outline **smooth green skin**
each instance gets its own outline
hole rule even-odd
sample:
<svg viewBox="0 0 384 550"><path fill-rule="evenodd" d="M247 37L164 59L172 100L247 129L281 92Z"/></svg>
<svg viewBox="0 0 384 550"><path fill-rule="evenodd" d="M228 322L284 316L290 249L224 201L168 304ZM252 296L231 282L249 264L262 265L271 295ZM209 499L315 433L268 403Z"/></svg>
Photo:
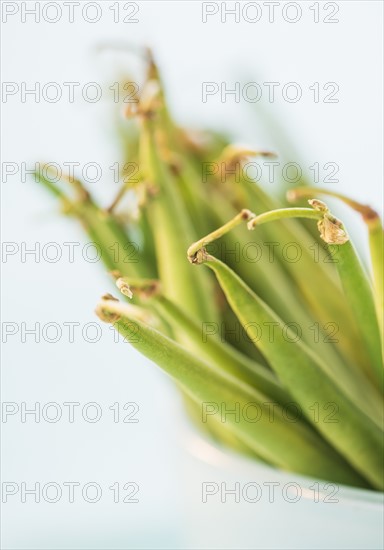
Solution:
<svg viewBox="0 0 384 550"><path fill-rule="evenodd" d="M209 415L206 422L202 422L202 412L201 414L202 405L198 403L184 392L183 395L183 403L189 418L196 426L200 432L205 433L211 440L215 440L222 446L226 446L241 454L246 455L261 462L268 463L258 455L254 449L250 449L244 442L240 440L233 431L228 430L226 423L221 422L220 414L213 416Z"/></svg>
<svg viewBox="0 0 384 550"><path fill-rule="evenodd" d="M159 88L159 95L161 99L160 105L157 112L158 120L157 127L161 128L164 140L169 150L177 155L177 160L180 164L179 168L180 172L174 177L174 183L178 188L184 204L188 205L188 213L190 216L190 221L196 231L205 233L209 232L209 221L206 216L201 207L199 192L204 191L201 179L201 175L194 165L191 152L187 150L180 141L179 130L174 121L168 107L164 85L156 65L152 64L150 70L149 78L157 81Z"/></svg>
<svg viewBox="0 0 384 550"><path fill-rule="evenodd" d="M383 328L384 322L383 318L384 310L384 256L383 227L380 218L377 213L370 208L344 195L332 190L314 187L302 188L294 190L295 199L320 195L324 195L334 197L339 199L361 214L367 226L369 235L369 244L371 257L374 285L374 299L382 343L382 355L384 359L383 338ZM381 372L377 378L381 380ZM352 265L349 260L349 265Z"/></svg>
<svg viewBox="0 0 384 550"><path fill-rule="evenodd" d="M42 175L42 174L38 172L33 172L32 175L36 182L38 182L42 184L51 194L57 198L64 200L67 200L67 198L60 188Z"/></svg>
<svg viewBox="0 0 384 550"><path fill-rule="evenodd" d="M194 353L199 353L203 359L208 361L220 370L227 372L248 383L273 400L287 407L292 404L292 398L282 387L275 376L263 366L252 360L228 344L220 340L219 336L213 335L207 335L203 341L202 326L188 315L185 311L172 301L162 296L155 298L155 308L160 314L164 318L174 326L182 327L184 332L189 337L190 341L189 345Z"/></svg>
<svg viewBox="0 0 384 550"><path fill-rule="evenodd" d="M270 304L287 322L292 321L292 311L295 311L295 319L304 327L310 326L313 322L306 312L302 304L296 300L291 281L288 279L285 272L277 262L270 262L268 258L264 255L255 263L246 261L240 256L240 261L233 260L232 256L228 254L227 262L236 264L236 268L242 277L258 291ZM247 231L245 221L243 225L236 227L223 238L228 250L235 250L237 245L254 241L253 235ZM224 225L228 220L233 218L238 212L224 198L219 195L215 194L211 207L216 209L220 220L220 225ZM208 249L211 250L211 244Z"/></svg>
<svg viewBox="0 0 384 550"><path fill-rule="evenodd" d="M207 190L201 188L201 173L197 170L189 159L186 152L184 151L182 156L180 172L176 177L178 186L183 197L183 202L188 205L188 209L194 229L196 235L205 234L209 233L214 225L208 211L203 206L203 201L201 201L201 195Z"/></svg>
<svg viewBox="0 0 384 550"><path fill-rule="evenodd" d="M80 221L89 237L97 244L102 252L102 259L108 270L118 270L124 276L139 276L143 277L146 275L145 260L141 255L139 262L124 261L129 254L125 247L130 245L130 240L124 230L116 220L111 216L104 212L94 203L90 197L76 200L68 197L60 188L42 176L42 174L36 173L35 176L41 184L49 190L55 197L60 199L65 207L68 209L68 214L75 217ZM117 251L115 247L118 242Z"/></svg>
<svg viewBox="0 0 384 550"><path fill-rule="evenodd" d="M278 323L274 340L270 342L265 330L257 345L283 384L303 409L303 412L318 431L368 480L378 489L384 489L383 471L384 441L382 430L351 401L334 379L330 378L324 365L311 349L301 342L290 343L284 338L281 330L284 324L278 316L227 266L218 260L210 256L204 264L214 271L230 305L244 327L249 323ZM339 422L334 423L327 421L328 411L323 408L331 403L335 403L338 408L337 418ZM315 422L311 410L315 402L320 404L319 422ZM251 324L248 330L256 336Z"/></svg>
<svg viewBox="0 0 384 550"><path fill-rule="evenodd" d="M155 310L167 321L174 327L182 327L184 333L187 337L182 343L189 349L200 354L211 363L242 380L249 383L257 389L285 407L295 410L293 405L292 396L283 388L278 380L263 366L238 351L215 336L207 336L206 341L202 341L202 330L198 322L193 319L180 307L162 295L155 298ZM371 401L361 400L359 407L380 425L380 420L377 421L377 417L382 412L383 404L381 400ZM368 389L363 379L360 389L372 392L372 387ZM352 393L351 397L360 401L360 396Z"/></svg>
<svg viewBox="0 0 384 550"><path fill-rule="evenodd" d="M377 314L382 340L382 345L384 340L384 322L383 318L384 308L384 237L383 228L379 220L374 223L368 224L369 234L369 244L371 256L375 293L375 298Z"/></svg>
<svg viewBox="0 0 384 550"><path fill-rule="evenodd" d="M377 422L377 415L379 419L379 426L382 427L383 407L383 401L377 390L377 380L382 385L380 378L372 381L372 377L366 376L371 373L372 357L366 357L364 362L365 372L361 364L359 370L355 369L351 377L351 367L356 365L352 362L347 369L337 356L332 358L322 353L323 364L327 367L328 374L333 378L337 377L338 383L359 407L370 416ZM280 221L289 218L307 218L318 219L324 215L316 210L305 208L284 208L265 212L259 215L250 222L254 227L276 220ZM355 252L354 256L344 262L357 275L360 262ZM358 285L351 289L351 294L355 299L359 288L365 282L370 286L361 267L359 274L360 279ZM360 348L366 353L366 342L360 337L361 329L355 338L352 333L347 332L350 340L357 340ZM367 321L375 323L375 313L371 307L366 317ZM340 317L331 318L337 320L339 328L345 329L345 315L341 318L343 323L340 328ZM312 282L317 281L318 286L323 289L321 282L313 273ZM353 254L354 249L351 242L346 242L346 250L350 249ZM348 284L351 280L350 273L346 272L345 276ZM370 394L370 400L367 401L360 396ZM346 341L343 337L343 329L340 335L342 343ZM342 264L339 259L335 258L336 265ZM340 246L335 245L336 252L340 251ZM354 306L351 303L351 313L354 313ZM381 367L378 375L384 374ZM319 347L316 351L319 353L323 350ZM307 283L307 287L317 287ZM375 356L381 361L380 354ZM323 301L316 297L319 303ZM329 295L334 297L334 292ZM375 344L380 344L378 339ZM311 349L315 351L312 344Z"/></svg>
<svg viewBox="0 0 384 550"><path fill-rule="evenodd" d="M186 206L182 201L171 175L160 157L155 137L155 128L153 120L144 120L141 136L140 151L141 166L145 167L148 181L156 184L159 188L159 193L148 205L148 220L151 226L155 244L159 276L166 292L169 297L184 304L187 309L194 315L210 321L217 321L218 317L215 307L214 301L210 299L213 293L214 281L205 275L196 277L191 267L185 259L185 251L189 243L196 239ZM195 299L197 294L200 299Z"/></svg>
<svg viewBox="0 0 384 550"><path fill-rule="evenodd" d="M94 235L93 240L98 243L102 252L102 259L106 266L110 270L117 270L124 276L145 276L146 272L144 258L140 255L139 262L131 261L131 253L138 249L135 246L134 250L129 239L122 229L109 214L103 212L91 201L76 205L75 213L82 223L88 233ZM139 255L135 253L135 259Z"/></svg>
<svg viewBox="0 0 384 550"><path fill-rule="evenodd" d="M337 261L336 264L347 300L350 305L360 330L361 337L364 343L365 348L374 378L379 384L379 389L383 392L384 373L381 352L381 343L380 332L372 290L370 283L352 243L350 241L338 246L335 257Z"/></svg>
<svg viewBox="0 0 384 550"><path fill-rule="evenodd" d="M342 292L333 263L335 259L327 257L325 242L318 245L319 262L315 263L310 247L317 242L296 219L283 219L278 217L279 224L266 224L262 227L270 236L270 240L279 242L280 246L275 249L276 256L281 260L287 273L300 290L300 294L305 300L316 319L325 324L331 321L336 322L339 327L337 349L348 360L343 370L350 378L350 371L352 367L357 376L361 369L355 364L368 365L367 359L358 337L358 330ZM248 205L252 209L254 204L261 204L264 210L279 208L278 204L268 196L256 184L249 182L242 182L248 193L249 199ZM294 242L300 245L303 255L297 263L291 263L284 260L281 253L284 243ZM319 300L319 287L323 295L332 296L332 300ZM259 231L257 226L254 231Z"/></svg>
<svg viewBox="0 0 384 550"><path fill-rule="evenodd" d="M263 223L282 219L282 217L287 218L311 218L317 220L321 219L324 215L322 213L316 210L310 208L296 207L291 207L289 208L285 208L277 209L259 214L253 221L254 223L253 228L259 224L263 224Z"/></svg>
<svg viewBox="0 0 384 550"><path fill-rule="evenodd" d="M294 321L300 324L303 339L314 351L322 357L329 370L342 381L345 387L366 413L375 417L382 412L383 405L381 400L375 399L367 401L361 398L361 390L372 392L372 385L360 368L351 363L346 366L337 352L334 345L326 342L322 332L319 342L314 343L314 334L310 327L314 324L316 317L311 317L302 302L301 293L298 293L294 283L287 274L278 261L270 263L264 256L260 261L253 263L247 263L242 257L240 262L231 265L245 282L272 307L275 312L287 323ZM274 224L264 224L253 232L247 232L245 224L236 227L224 237L230 250L235 249L235 243L242 243L252 241L259 231ZM328 300L319 300L318 289L323 287L323 275L320 269L317 278L314 274L306 279L306 286L312 288L313 294L317 294L317 301L331 302ZM350 318L345 316L340 318L341 311L336 315L332 305L323 320L329 322L338 320L337 326L347 329L344 320ZM223 218L232 219L236 213L228 203L215 202ZM341 345L345 344L350 347L350 333L349 328L342 333L337 335ZM335 287L334 291L337 297L342 296L342 290ZM304 209L315 214L315 220L320 215L313 209ZM281 241L281 233L275 233L275 240ZM305 279L306 275L303 270L299 278ZM228 256L226 263L230 263L232 257ZM312 267L316 267L311 258ZM347 333L349 338L343 338ZM324 289L330 288L324 285Z"/></svg>
<svg viewBox="0 0 384 550"><path fill-rule="evenodd" d="M319 269L327 280L325 284L334 291L338 289L337 280L331 263L326 262L327 254L322 246L319 250L319 263L314 266L313 255L308 249L314 242L319 240L319 234L316 235L317 239L299 222L293 219L288 221L283 219L279 219L280 223L279 227L272 225L263 228L271 235L277 235L278 239L284 238L288 242L293 241L299 243L303 249L303 256L306 262L306 267L317 275ZM241 185L246 190L247 203L257 214L276 209L280 209L287 206L279 201L274 197L268 195L256 182L247 180L241 180ZM340 308L345 305L341 301Z"/></svg>
<svg viewBox="0 0 384 550"><path fill-rule="evenodd" d="M369 283L363 271L356 253L352 254L344 263L334 254L334 261L341 276L347 281L347 285L351 287L346 301L344 294L337 289L332 290L324 284L325 278L319 279L320 269L317 274L308 270L309 277L307 278L306 266L300 266L297 270L297 281L301 281L301 286L306 287L313 293L312 300L317 302L320 306L317 317L325 321L327 317L323 318L328 309L328 320L332 320L339 328L338 337L339 343L350 357L348 365L341 361L339 356L334 353L331 347L325 350L318 346L315 350L313 342L309 342L311 348L320 354L328 368L328 373L332 376L337 374L338 380L354 401L359 403L360 408L369 415L379 415L381 420L383 409L383 401L377 394L377 380L382 386L383 371L381 365L381 353L377 354L379 341L373 330L367 329L368 339L362 334L360 317L356 314L357 309L348 299L350 295L358 304L365 303L369 292ZM274 221L284 222L288 218L306 218L319 219L323 214L316 210L305 208L285 208L265 212L256 217L253 221L255 227ZM364 318L365 322L364 327L369 323L375 324L375 313L373 308L369 307ZM349 316L347 311L341 312L339 308L333 306L341 296L350 309ZM373 362L372 357L376 357L377 378L370 376ZM375 355L367 354L367 345L372 346L374 340L376 344ZM332 296L332 300L319 300L319 287L325 295ZM359 276L358 284L350 285L352 279L349 274L352 272ZM364 282L368 287L361 292L364 299L360 302L358 297L359 287L363 287ZM359 352L364 354L364 360L356 365L356 356ZM340 270L343 264L353 271L347 271L343 276ZM366 393L371 394L371 399L367 401L360 397ZM350 319L358 328L358 333L354 334ZM350 241L343 245L348 249L354 250ZM334 245L333 250L338 254L340 246ZM301 295L306 295L307 291L301 290ZM326 305L322 312L322 304ZM345 343L349 349L345 350Z"/></svg>
<svg viewBox="0 0 384 550"><path fill-rule="evenodd" d="M261 409L261 418L256 422L250 422L241 414L237 419L234 414L227 414L225 426L243 442L269 463L283 469L326 480L363 487L368 487L367 482L339 455L310 429L300 422L290 422L285 419L279 406L275 406L275 412L272 423L269 416L270 410L267 397L239 381L234 377L219 371L196 357L179 345L152 328L134 319L123 316L113 324L124 338L146 357L153 361L175 380L188 396L200 404L205 403L224 404L228 411L239 407L242 412L249 403L258 404ZM117 313L120 308L112 303L102 308ZM248 417L252 418L253 412L248 410Z"/></svg>

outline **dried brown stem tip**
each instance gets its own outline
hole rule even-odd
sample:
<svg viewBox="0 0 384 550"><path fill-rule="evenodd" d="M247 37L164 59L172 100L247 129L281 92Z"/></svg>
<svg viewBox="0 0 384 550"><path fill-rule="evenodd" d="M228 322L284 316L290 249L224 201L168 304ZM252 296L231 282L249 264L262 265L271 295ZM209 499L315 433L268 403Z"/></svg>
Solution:
<svg viewBox="0 0 384 550"><path fill-rule="evenodd" d="M198 265L203 263L207 260L208 256L207 250L204 247L200 249L192 256L188 256L190 263Z"/></svg>
<svg viewBox="0 0 384 550"><path fill-rule="evenodd" d="M140 116L145 119L152 118L161 105L161 99L160 94L161 92L159 84L157 80L152 79L147 81L144 85L138 102L129 104L124 111L125 118L130 118L136 116Z"/></svg>
<svg viewBox="0 0 384 550"><path fill-rule="evenodd" d="M330 213L326 204L318 199L311 199L307 201L314 209L324 213L323 218L319 220L317 224L322 240L329 244L343 244L349 240L349 238L345 230L344 230L342 222Z"/></svg>
<svg viewBox="0 0 384 550"><path fill-rule="evenodd" d="M104 322L109 323L113 323L119 320L121 316L120 314L109 311L108 308L109 302L120 302L114 297L110 293L103 295L95 310L96 315Z"/></svg>
<svg viewBox="0 0 384 550"><path fill-rule="evenodd" d="M126 296L130 299L132 299L133 295L133 293L128 283L125 282L123 278L119 278L116 282L116 285L122 294Z"/></svg>

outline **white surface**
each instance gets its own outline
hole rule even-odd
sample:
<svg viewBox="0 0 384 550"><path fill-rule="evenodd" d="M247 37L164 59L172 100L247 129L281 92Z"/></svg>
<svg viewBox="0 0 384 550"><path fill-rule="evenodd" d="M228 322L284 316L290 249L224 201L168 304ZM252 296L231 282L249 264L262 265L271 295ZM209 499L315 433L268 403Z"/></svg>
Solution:
<svg viewBox="0 0 384 550"><path fill-rule="evenodd" d="M340 165L340 181L337 188L380 209L382 191L379 184L382 154L381 99L381 2L340 2L340 23L334 25L314 24L309 19L307 2L301 2L306 15L298 24L290 24L279 18L272 25L264 18L259 24L221 22L217 17L201 23L201 2L140 2L139 24L113 24L108 2L102 2L103 17L98 24L88 24L78 18L75 23L21 23L19 17L12 17L3 27L3 81L48 82L96 82L109 85L115 81L119 68L138 61L127 54L95 54L96 45L110 41L152 46L160 65L174 111L180 121L189 125L222 128L232 133L235 139L260 148L276 147L274 139L261 130L252 107L242 102L201 101L201 82L235 82L296 81L306 88L314 82L336 81L340 85L339 104L314 104L309 98L294 104L280 101L268 106L292 137L302 156L292 159L306 166L333 161ZM80 418L71 424L63 420L55 424L22 422L17 414L3 425L3 482L96 481L103 489L103 497L96 505L77 500L73 504L21 503L17 496L3 507L3 548L181 548L186 546L188 518L183 506L189 503L186 480L193 472L180 443L176 418L182 410L178 394L165 377L124 343L115 344L107 325L99 342L92 344L77 336L72 345L65 336L56 344L23 342L17 334L3 348L3 402L99 402L103 411L103 420L93 425ZM113 105L107 100L90 105L79 98L72 104L64 101L55 104L23 102L16 96L3 105L3 162L26 162L30 168L34 160L100 162L108 176L91 190L107 200L117 189L106 169L117 159L110 118ZM111 288L101 266L96 267L77 256L75 263L22 262L18 254L2 265L4 279L2 299L3 321L32 323L95 322L93 310L98 297ZM82 241L82 234L72 223L57 217L54 203L30 180L23 184L17 176L2 184L3 240L19 243ZM140 504L112 504L109 485L135 480L141 487ZM139 424L112 423L109 405L135 401L140 405ZM358 221L352 233L364 243L363 227ZM215 537L207 517L207 540ZM341 208L349 221L357 218ZM258 548L266 548L266 541L258 540Z"/></svg>

